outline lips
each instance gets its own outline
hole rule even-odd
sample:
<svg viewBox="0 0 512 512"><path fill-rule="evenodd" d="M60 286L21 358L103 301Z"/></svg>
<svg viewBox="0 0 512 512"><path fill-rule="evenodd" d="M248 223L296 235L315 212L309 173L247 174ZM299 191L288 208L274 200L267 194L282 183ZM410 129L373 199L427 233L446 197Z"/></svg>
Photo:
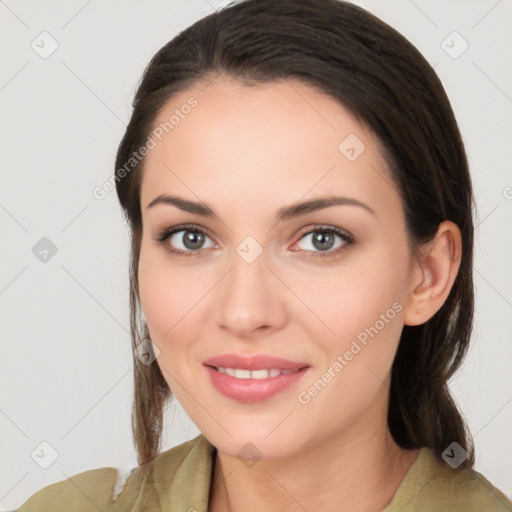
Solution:
<svg viewBox="0 0 512 512"><path fill-rule="evenodd" d="M239 379L263 379L271 377L275 377L281 375L291 374L294 370L282 370L273 368L271 369L266 369L250 370L234 368L224 367L216 367L215 369L219 372L235 377Z"/></svg>
<svg viewBox="0 0 512 512"><path fill-rule="evenodd" d="M217 391L230 398L243 403L252 403L264 400L283 391L299 381L310 367L307 363L292 361L267 355L241 356L230 354L226 354L207 359L203 362L213 385Z"/></svg>
<svg viewBox="0 0 512 512"><path fill-rule="evenodd" d="M202 363L208 366L246 370L262 370L267 369L290 370L295 371L309 365L304 362L297 362L267 355L241 356L233 354L224 354L207 359Z"/></svg>

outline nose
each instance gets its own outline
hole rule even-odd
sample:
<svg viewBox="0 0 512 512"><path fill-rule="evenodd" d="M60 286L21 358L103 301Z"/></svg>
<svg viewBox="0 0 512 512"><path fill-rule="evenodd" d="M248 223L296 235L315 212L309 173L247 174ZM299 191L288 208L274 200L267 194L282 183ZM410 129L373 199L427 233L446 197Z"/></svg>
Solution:
<svg viewBox="0 0 512 512"><path fill-rule="evenodd" d="M285 325L287 317L285 302L286 294L283 285L268 266L268 261L263 252L255 261L249 262L237 254L233 255L231 268L220 284L215 301L217 305L217 321L220 328L228 331L235 337L239 339L248 339L254 337L257 333L270 332L280 329Z"/></svg>

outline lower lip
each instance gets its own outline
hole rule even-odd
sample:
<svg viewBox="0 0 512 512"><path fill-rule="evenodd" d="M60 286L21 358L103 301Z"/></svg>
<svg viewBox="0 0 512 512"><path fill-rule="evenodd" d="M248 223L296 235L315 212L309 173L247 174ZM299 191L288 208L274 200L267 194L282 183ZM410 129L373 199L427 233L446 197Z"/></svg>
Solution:
<svg viewBox="0 0 512 512"><path fill-rule="evenodd" d="M265 400L283 391L299 381L310 367L305 367L293 373L262 379L240 379L220 372L209 366L205 366L210 376L211 381L213 385L219 392L228 397L243 403L253 403Z"/></svg>

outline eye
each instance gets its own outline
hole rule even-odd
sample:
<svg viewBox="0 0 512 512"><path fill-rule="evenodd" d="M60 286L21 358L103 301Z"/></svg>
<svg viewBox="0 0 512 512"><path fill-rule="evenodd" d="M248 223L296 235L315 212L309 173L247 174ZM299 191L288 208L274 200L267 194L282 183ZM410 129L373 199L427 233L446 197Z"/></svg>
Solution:
<svg viewBox="0 0 512 512"><path fill-rule="evenodd" d="M206 249L214 246L213 242L209 245L205 247L204 244L206 239L211 240L209 236L201 229L194 225L187 226L183 225L168 229L161 233L155 240L165 245L167 250L171 253L187 256L195 255L204 249Z"/></svg>
<svg viewBox="0 0 512 512"><path fill-rule="evenodd" d="M301 249L308 252L312 252L311 256L328 257L332 256L338 253L354 243L353 237L347 232L338 228L332 227L325 227L321 226L307 232L303 235L298 243L305 241Z"/></svg>
<svg viewBox="0 0 512 512"><path fill-rule="evenodd" d="M155 238L156 241L164 245L168 252L182 256L193 256L198 254L203 250L216 246L203 229L195 225L182 225L167 229ZM297 243L306 242L300 250L310 253L310 256L319 257L331 257L336 255L354 243L353 237L347 232L335 227L318 226L313 229L303 234L301 238ZM210 240L210 244L204 245L206 240Z"/></svg>

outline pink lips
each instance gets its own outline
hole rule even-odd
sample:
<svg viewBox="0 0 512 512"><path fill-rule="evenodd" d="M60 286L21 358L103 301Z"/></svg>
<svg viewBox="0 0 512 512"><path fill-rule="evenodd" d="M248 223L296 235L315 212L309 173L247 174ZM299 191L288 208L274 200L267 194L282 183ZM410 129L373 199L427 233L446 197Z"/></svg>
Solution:
<svg viewBox="0 0 512 512"><path fill-rule="evenodd" d="M224 354L207 359L203 362L213 385L219 392L232 399L245 403L252 403L264 400L290 387L303 377L309 368L309 364L302 362L296 362L271 356L261 355L243 357L232 354ZM253 378L240 378L217 371L218 367L245 370L283 370L287 373L271 377L257 379Z"/></svg>
<svg viewBox="0 0 512 512"><path fill-rule="evenodd" d="M203 364L210 366L221 367L236 368L250 370L266 369L297 370L308 365L307 363L295 362L288 360L271 356L264 355L246 356L240 356L232 354L224 354L222 355L216 356L203 361Z"/></svg>

